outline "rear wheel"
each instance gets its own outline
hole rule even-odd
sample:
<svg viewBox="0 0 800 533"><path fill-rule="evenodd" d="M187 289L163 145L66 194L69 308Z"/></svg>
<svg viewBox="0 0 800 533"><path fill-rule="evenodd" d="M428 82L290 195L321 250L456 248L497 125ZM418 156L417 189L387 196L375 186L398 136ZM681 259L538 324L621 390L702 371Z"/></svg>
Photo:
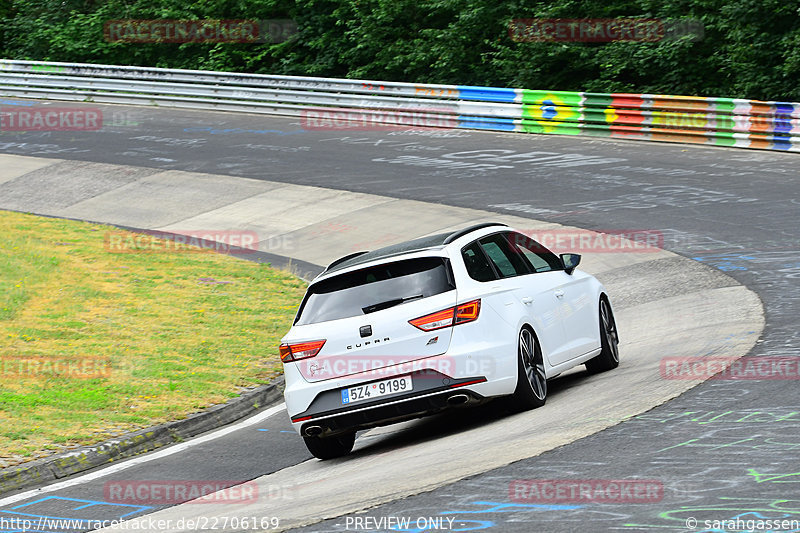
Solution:
<svg viewBox="0 0 800 533"><path fill-rule="evenodd" d="M542 353L539 343L532 331L526 327L520 331L518 342L518 383L512 398L514 406L518 409L525 410L536 408L545 404L547 395L547 384Z"/></svg>
<svg viewBox="0 0 800 533"><path fill-rule="evenodd" d="M355 432L351 432L330 437L303 437L305 443L309 451L316 457L323 460L337 458L348 454L353 449L355 438Z"/></svg>
<svg viewBox="0 0 800 533"><path fill-rule="evenodd" d="M597 373L613 369L619 365L618 336L616 325L610 306L605 299L600 299L599 313L600 317L599 323L601 342L601 353L584 364L590 373Z"/></svg>

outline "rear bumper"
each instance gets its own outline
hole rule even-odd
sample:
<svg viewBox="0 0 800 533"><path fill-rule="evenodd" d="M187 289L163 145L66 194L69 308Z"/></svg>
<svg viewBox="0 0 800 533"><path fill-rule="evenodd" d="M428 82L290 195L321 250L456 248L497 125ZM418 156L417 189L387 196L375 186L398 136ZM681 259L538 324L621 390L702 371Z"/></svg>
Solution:
<svg viewBox="0 0 800 533"><path fill-rule="evenodd" d="M481 384L479 389L472 389L486 397L513 393L516 382L517 369L516 354L516 338L509 335L511 342L485 342L485 333L481 332L480 338L463 338L451 343L447 353L432 357L417 359L394 365L325 380L310 382L303 377L301 370L296 363L284 363L284 371L286 384L285 395L287 410L290 417L295 420L301 413L314 413L342 406L340 400L318 411L312 411L312 406L318 398L333 390L338 391L342 389L369 382L431 370L438 372L450 380L448 383L438 382L439 385L446 385L481 376L486 378L487 383ZM434 380L430 380L423 389L418 389L415 382L414 393L432 388ZM457 334L463 337L464 333L472 328L466 325Z"/></svg>
<svg viewBox="0 0 800 533"><path fill-rule="evenodd" d="M438 372L429 370L411 374L414 388L412 392L384 396L375 400L342 406L340 389L326 391L315 398L308 410L292 417L292 423L301 435L313 436L320 435L327 436L350 431L390 424L439 412L456 404L479 403L486 397L468 388L486 382L486 378L482 376L454 380Z"/></svg>
<svg viewBox="0 0 800 533"><path fill-rule="evenodd" d="M311 422L336 417L336 423L329 423L331 430L350 426L361 428L386 424L406 418L413 418L445 408L447 397L453 393L469 391L471 399L477 400L511 394L515 388L518 375L516 337L504 328L504 322L478 320L455 328L447 353L430 357L413 359L402 363L344 376L312 382L305 379L297 363L284 363L286 386L284 393L287 411L295 429L299 432ZM354 386L409 374L415 380L412 390L352 404L342 405L341 390ZM444 398L440 401L436 399L426 400L427 404L414 403L372 413L365 411L423 397L440 395Z"/></svg>

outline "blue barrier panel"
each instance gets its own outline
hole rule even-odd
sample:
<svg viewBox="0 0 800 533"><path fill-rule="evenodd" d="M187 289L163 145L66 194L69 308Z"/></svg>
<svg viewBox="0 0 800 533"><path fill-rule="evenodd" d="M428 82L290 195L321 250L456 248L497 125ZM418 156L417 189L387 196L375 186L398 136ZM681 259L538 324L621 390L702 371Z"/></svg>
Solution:
<svg viewBox="0 0 800 533"><path fill-rule="evenodd" d="M778 133L791 134L793 128L792 119L792 115L795 110L795 107L792 103L776 102L774 107L775 107L776 116L773 123L773 132Z"/></svg>
<svg viewBox="0 0 800 533"><path fill-rule="evenodd" d="M792 149L793 145L791 141L792 137L785 137L773 136L772 148L778 150L788 150Z"/></svg>
<svg viewBox="0 0 800 533"><path fill-rule="evenodd" d="M517 90L509 88L499 88L475 86L458 86L459 94L459 99L465 100L495 102L514 103L517 95Z"/></svg>
<svg viewBox="0 0 800 533"><path fill-rule="evenodd" d="M514 123L514 119L506 118L481 117L477 116L469 116L463 115L458 117L458 128L479 129L491 130L510 131L515 131L516 127Z"/></svg>

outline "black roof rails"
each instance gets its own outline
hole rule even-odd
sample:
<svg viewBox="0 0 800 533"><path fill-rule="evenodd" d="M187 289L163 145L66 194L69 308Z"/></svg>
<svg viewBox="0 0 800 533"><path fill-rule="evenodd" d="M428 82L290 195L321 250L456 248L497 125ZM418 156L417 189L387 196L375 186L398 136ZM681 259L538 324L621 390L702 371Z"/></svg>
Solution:
<svg viewBox="0 0 800 533"><path fill-rule="evenodd" d="M506 224L494 222L489 222L485 223L482 223L465 228L457 231L449 235L443 242L444 245L448 244L461 237L467 234L482 228L494 226L501 226L508 227Z"/></svg>
<svg viewBox="0 0 800 533"><path fill-rule="evenodd" d="M369 252L367 251L360 251L347 255L335 260L326 267L325 271L329 270L335 266L348 260L361 255Z"/></svg>

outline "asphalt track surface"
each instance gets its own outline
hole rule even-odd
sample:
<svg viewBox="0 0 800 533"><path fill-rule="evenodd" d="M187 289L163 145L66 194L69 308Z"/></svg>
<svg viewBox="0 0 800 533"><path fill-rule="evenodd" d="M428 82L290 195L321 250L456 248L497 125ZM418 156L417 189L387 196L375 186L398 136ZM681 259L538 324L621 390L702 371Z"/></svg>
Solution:
<svg viewBox="0 0 800 533"><path fill-rule="evenodd" d="M797 312L800 305L800 158L794 154L592 139L460 131L305 131L296 119L102 105L111 123L102 132L2 133L0 143L2 153L203 172L347 190L506 213L594 229L657 229L665 235L665 248L718 269L757 292L764 302L767 323L753 356L800 356ZM306 531L370 530L375 531L481 530L496 531L735 531L732 527L705 528L704 520L800 519L800 391L796 380L712 380L643 415L558 449L429 492L309 526ZM281 416L276 416L220 447L199 448L170 462L175 479L251 479L310 458ZM513 501L509 489L513 480L591 479L657 479L665 488L661 501L621 504L576 502L522 503ZM406 438L432 438L478 424L491 413L479 412L420 423ZM77 486L57 494L65 513L84 505L81 517L110 516L107 510L63 498L103 502L102 485ZM132 469L126 479L150 479L149 471ZM390 517L411 519L407 527L379 520ZM797 523L773 531L799 531ZM686 528L689 517L698 520L698 527ZM430 517L444 519L437 523L416 520Z"/></svg>

